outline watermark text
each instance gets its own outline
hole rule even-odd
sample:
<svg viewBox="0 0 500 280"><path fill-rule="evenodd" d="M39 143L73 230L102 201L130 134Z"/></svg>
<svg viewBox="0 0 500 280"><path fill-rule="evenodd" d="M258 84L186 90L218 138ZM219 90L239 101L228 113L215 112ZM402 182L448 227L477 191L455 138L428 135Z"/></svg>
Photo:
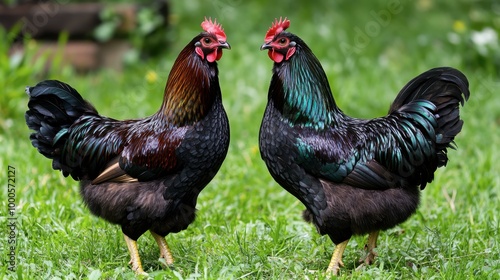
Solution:
<svg viewBox="0 0 500 280"><path fill-rule="evenodd" d="M8 266L8 270L14 272L16 268L16 257L17 235L17 227L16 204L16 171L15 167L9 165L7 171L8 175L7 196L7 203L8 207L7 218L7 228L6 228L8 240L7 241L7 248L8 256L7 260Z"/></svg>

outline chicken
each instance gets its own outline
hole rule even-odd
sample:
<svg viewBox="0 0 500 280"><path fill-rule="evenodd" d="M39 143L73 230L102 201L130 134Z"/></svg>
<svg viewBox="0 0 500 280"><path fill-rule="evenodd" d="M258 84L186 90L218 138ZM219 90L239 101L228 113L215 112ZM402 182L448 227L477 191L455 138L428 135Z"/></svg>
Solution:
<svg viewBox="0 0 500 280"><path fill-rule="evenodd" d="M343 264L342 256L351 235L369 234L367 247L368 253L362 262L367 265L372 263L376 255L374 250L379 232L393 227L403 222L415 212L418 206L420 190L433 180L436 169L447 164L447 148L454 148L454 138L461 130L463 123L459 116L459 104L463 105L470 95L466 78L460 71L450 68L436 68L425 72L412 80L400 91L386 116L369 120L352 118L344 114L336 105L325 73L320 63L311 50L298 36L285 31L290 25L290 20L276 20L266 34L261 50L268 50L268 55L274 62L273 73L268 94L268 102L260 129L259 144L261 155L275 181L305 205L304 218L314 224L321 235L328 235L336 245L327 272L337 274Z"/></svg>
<svg viewBox="0 0 500 280"><path fill-rule="evenodd" d="M215 21L205 19L201 25L204 31L192 39L180 53L173 65L164 92L163 104L156 113L147 118L121 121L99 115L92 105L81 97L77 91L67 84L53 80L47 80L25 90L29 96L28 110L25 115L28 127L34 131L30 137L33 145L43 155L52 160L52 167L80 182L80 191L85 203L93 214L121 226L131 258L132 269L138 274L145 274L141 264L136 241L142 234L149 230L159 246L161 256L169 266L173 263L173 258L165 240L166 235L186 229L195 218L195 209L198 195L217 173L227 153L229 142L229 123L223 106L219 83L217 61L222 57L222 48L231 49L221 25Z"/></svg>

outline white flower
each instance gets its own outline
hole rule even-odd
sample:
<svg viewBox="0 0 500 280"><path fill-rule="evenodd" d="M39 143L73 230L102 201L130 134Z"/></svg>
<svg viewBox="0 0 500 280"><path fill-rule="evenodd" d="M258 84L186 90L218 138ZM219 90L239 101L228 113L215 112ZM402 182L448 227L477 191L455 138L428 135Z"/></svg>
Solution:
<svg viewBox="0 0 500 280"><path fill-rule="evenodd" d="M473 31L471 35L471 39L480 55L487 57L489 52L494 49L498 46L498 35L495 30L489 27L485 27L482 31Z"/></svg>
<svg viewBox="0 0 500 280"><path fill-rule="evenodd" d="M475 45L479 46L492 45L496 44L498 39L498 35L495 30L489 27L485 27L482 31L473 31L471 35L471 39Z"/></svg>

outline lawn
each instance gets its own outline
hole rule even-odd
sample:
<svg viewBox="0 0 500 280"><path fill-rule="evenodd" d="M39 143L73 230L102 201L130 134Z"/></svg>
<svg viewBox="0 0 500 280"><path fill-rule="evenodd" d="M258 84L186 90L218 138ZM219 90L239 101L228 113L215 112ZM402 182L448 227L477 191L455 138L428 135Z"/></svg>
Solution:
<svg viewBox="0 0 500 280"><path fill-rule="evenodd" d="M258 50L274 17L287 16L291 21L290 31L300 36L312 49L322 63L330 81L337 104L349 115L364 118L383 116L393 99L406 82L427 69L439 66L450 66L462 70L469 79L471 96L461 112L465 125L456 140L458 149L449 151L449 164L437 172L434 181L421 193L422 203L417 213L406 222L380 235L377 249L379 256L373 266L356 271L357 261L364 253L365 236L353 237L347 247L339 279L500 279L499 219L500 167L500 87L499 6L491 1L327 1L289 3L283 0L268 3L264 1L219 0L205 4L191 1L173 1L171 41L161 58L146 60L128 66L120 73L106 69L81 75L66 67L56 67L44 72L40 63L31 63L29 52L17 65L5 55L8 44L0 36L0 87L3 91L0 100L0 145L1 195L0 238L1 258L0 277L18 279L126 279L135 277L128 266L129 256L120 228L90 215L80 198L78 183L52 170L50 161L42 156L31 146L28 129L24 122L27 99L23 88L46 78L62 80L72 85L104 115L120 119L144 117L153 113L159 108L167 75L178 53L190 39L200 32L199 24L205 15L215 17L223 24L232 49L225 52L219 63L221 89L231 128L230 150L221 170L199 197L197 219L187 230L167 237L176 261L174 269L163 268L159 260L157 246L148 233L139 239L139 249L145 270L155 279L326 279L324 273L334 248L331 241L301 219L302 205L273 181L260 157L258 149L258 131L266 103L272 65L266 53ZM15 220L9 220L8 183L15 168ZM493 43L480 44L488 27L498 35ZM15 272L8 271L11 252L15 254ZM10 236L11 221L15 222L15 237ZM17 246L15 252L9 249L14 239ZM36 49L36 42L30 41L30 46Z"/></svg>

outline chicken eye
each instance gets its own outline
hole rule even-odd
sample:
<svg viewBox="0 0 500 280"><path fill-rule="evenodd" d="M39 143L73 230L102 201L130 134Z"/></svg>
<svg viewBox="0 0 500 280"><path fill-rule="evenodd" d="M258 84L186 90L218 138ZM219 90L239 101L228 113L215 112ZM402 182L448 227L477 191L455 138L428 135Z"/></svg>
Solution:
<svg viewBox="0 0 500 280"><path fill-rule="evenodd" d="M282 38L278 40L278 44L282 46L285 46L288 42L288 40L286 38Z"/></svg>
<svg viewBox="0 0 500 280"><path fill-rule="evenodd" d="M204 44L207 45L211 43L211 39L209 38L204 38L203 41Z"/></svg>

